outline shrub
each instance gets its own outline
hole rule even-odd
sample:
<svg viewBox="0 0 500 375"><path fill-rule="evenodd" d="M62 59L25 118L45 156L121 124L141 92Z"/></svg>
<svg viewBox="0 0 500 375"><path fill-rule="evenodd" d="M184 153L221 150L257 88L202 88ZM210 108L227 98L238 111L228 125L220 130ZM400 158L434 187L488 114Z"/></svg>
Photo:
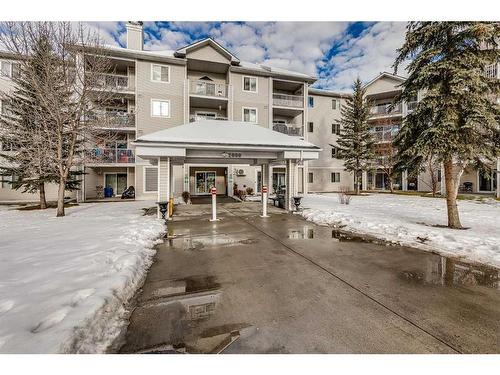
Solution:
<svg viewBox="0 0 500 375"><path fill-rule="evenodd" d="M255 190L251 187L247 187L246 190L246 194L249 195L253 195L254 191Z"/></svg>

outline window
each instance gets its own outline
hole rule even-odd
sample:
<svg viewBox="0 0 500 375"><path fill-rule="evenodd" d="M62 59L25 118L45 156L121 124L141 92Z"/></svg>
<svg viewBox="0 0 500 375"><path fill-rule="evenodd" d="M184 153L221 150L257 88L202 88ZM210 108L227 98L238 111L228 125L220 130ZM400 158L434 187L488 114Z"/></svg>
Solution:
<svg viewBox="0 0 500 375"><path fill-rule="evenodd" d="M2 115L6 115L10 114L8 102L0 100L0 114Z"/></svg>
<svg viewBox="0 0 500 375"><path fill-rule="evenodd" d="M169 118L170 116L170 101L168 100L157 100L153 99L151 102L151 116L154 117L158 117Z"/></svg>
<svg viewBox="0 0 500 375"><path fill-rule="evenodd" d="M11 77L11 70L12 66L11 62L7 61L1 61L0 64L0 75L6 77Z"/></svg>
<svg viewBox="0 0 500 375"><path fill-rule="evenodd" d="M245 122L257 123L258 119L257 114L257 110L258 109L254 108L243 107L243 110L242 115L243 119L241 119Z"/></svg>
<svg viewBox="0 0 500 375"><path fill-rule="evenodd" d="M12 181L12 176L2 175L0 175L1 183L1 187L4 189L11 189L12 185L11 185L10 181Z"/></svg>
<svg viewBox="0 0 500 375"><path fill-rule="evenodd" d="M312 172L309 172L308 175L308 181L309 183L313 183L314 179L314 176Z"/></svg>
<svg viewBox="0 0 500 375"><path fill-rule="evenodd" d="M257 78L255 77L244 76L243 79L243 91L248 92L252 92L257 93Z"/></svg>
<svg viewBox="0 0 500 375"><path fill-rule="evenodd" d="M308 132L312 133L314 129L314 125L313 122L308 122Z"/></svg>
<svg viewBox="0 0 500 375"><path fill-rule="evenodd" d="M313 108L314 106L314 97L309 96L308 99L308 106L309 108Z"/></svg>
<svg viewBox="0 0 500 375"><path fill-rule="evenodd" d="M18 78L20 73L19 70L20 66L19 63L12 63L11 72L12 79L13 78Z"/></svg>
<svg viewBox="0 0 500 375"><path fill-rule="evenodd" d="M338 110L340 106L340 104L338 100L336 99L332 99L332 109L334 110Z"/></svg>
<svg viewBox="0 0 500 375"><path fill-rule="evenodd" d="M168 66L162 65L152 64L151 73L151 80L157 82L161 82L168 83L170 82L169 77L170 79L170 67Z"/></svg>
<svg viewBox="0 0 500 375"><path fill-rule="evenodd" d="M332 134L340 135L340 124L332 124Z"/></svg>
<svg viewBox="0 0 500 375"><path fill-rule="evenodd" d="M440 182L441 182L441 169L438 169L437 172L437 181Z"/></svg>
<svg viewBox="0 0 500 375"><path fill-rule="evenodd" d="M337 147L332 147L331 154L332 158L337 158L338 156L339 151Z"/></svg>
<svg viewBox="0 0 500 375"><path fill-rule="evenodd" d="M340 173L338 172L332 172L331 175L331 181L332 183L336 183L340 182Z"/></svg>
<svg viewBox="0 0 500 375"><path fill-rule="evenodd" d="M144 167L144 192L157 192L158 190L158 167Z"/></svg>

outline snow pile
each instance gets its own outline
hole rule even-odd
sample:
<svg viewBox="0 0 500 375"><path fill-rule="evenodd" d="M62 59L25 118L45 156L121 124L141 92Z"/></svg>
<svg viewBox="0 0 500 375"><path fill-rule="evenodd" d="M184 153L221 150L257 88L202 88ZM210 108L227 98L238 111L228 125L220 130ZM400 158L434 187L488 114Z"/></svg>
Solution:
<svg viewBox="0 0 500 375"><path fill-rule="evenodd" d="M386 194L375 194L367 196L353 196L349 205L341 205L336 194L328 194L320 195L310 194L303 199L304 210L302 214L306 219L319 224L335 225L346 230L369 235L389 241L430 251L435 251L445 255L455 256L500 267L500 202L488 200L488 204L471 201L459 201L458 205L462 224L468 230L455 230L444 227L447 223L446 203L444 199Z"/></svg>
<svg viewBox="0 0 500 375"><path fill-rule="evenodd" d="M104 352L126 324L124 303L131 298L142 281L151 263L155 252L152 248L164 230L164 224L154 216L142 216L141 208L155 205L151 202L87 203L67 210L67 217L56 219L54 210L38 211L21 211L0 207L0 326L0 353L11 353Z"/></svg>

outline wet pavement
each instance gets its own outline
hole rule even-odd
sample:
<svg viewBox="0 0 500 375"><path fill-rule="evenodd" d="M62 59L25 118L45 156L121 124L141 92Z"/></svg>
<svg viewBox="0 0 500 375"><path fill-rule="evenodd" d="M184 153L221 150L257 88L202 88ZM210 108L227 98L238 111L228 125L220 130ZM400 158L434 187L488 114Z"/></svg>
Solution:
<svg viewBox="0 0 500 375"><path fill-rule="evenodd" d="M210 205L180 206L163 244L159 245L157 254L142 290L138 293L121 352L129 353L500 353L500 293L499 270L409 248L378 243L325 226L319 226L271 206L269 218L260 218L259 203L227 203L219 206L220 222L209 222Z"/></svg>

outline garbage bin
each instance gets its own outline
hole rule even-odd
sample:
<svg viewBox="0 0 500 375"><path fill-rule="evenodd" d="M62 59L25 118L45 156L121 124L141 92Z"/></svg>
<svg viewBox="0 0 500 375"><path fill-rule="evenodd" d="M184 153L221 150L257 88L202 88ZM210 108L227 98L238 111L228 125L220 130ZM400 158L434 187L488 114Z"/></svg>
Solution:
<svg viewBox="0 0 500 375"><path fill-rule="evenodd" d="M111 186L107 186L104 190L104 194L105 198L108 198L113 197L113 188Z"/></svg>

